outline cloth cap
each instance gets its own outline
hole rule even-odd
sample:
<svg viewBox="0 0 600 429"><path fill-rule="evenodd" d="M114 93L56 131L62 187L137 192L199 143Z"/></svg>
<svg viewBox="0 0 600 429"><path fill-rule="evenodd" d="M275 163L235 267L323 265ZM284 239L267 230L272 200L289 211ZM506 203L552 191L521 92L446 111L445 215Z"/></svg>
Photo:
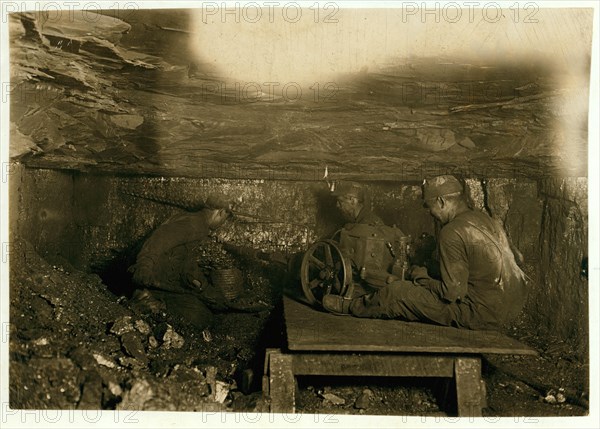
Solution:
<svg viewBox="0 0 600 429"><path fill-rule="evenodd" d="M336 183L334 190L332 191L332 195L336 197L345 196L343 197L348 197L352 196L356 197L360 200L364 200L365 195L365 191L363 187L359 183L355 182L343 182L339 183Z"/></svg>
<svg viewBox="0 0 600 429"><path fill-rule="evenodd" d="M220 209L233 210L234 203L222 196L209 196L205 202L205 206L210 209L216 209L216 210Z"/></svg>
<svg viewBox="0 0 600 429"><path fill-rule="evenodd" d="M425 179L423 183L423 199L430 199L450 194L458 193L463 191L463 187L460 181L455 177L451 175L442 175L429 179Z"/></svg>

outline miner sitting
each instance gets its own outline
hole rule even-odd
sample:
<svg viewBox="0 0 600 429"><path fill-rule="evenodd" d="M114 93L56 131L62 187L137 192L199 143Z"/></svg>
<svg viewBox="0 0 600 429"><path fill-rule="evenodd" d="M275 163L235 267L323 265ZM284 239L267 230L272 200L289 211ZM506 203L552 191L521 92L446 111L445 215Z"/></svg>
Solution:
<svg viewBox="0 0 600 429"><path fill-rule="evenodd" d="M425 267L415 267L411 274L413 282L397 281L372 293L351 299L336 295L326 295L322 302L324 309L337 314L351 314L357 317L396 319L425 322L470 329L495 329L510 321L519 313L524 303L527 291L524 273L518 266L502 226L485 213L470 209L461 183L454 176L444 175L425 181L423 187L424 205L433 217L443 225L439 235L439 249L441 280L430 278Z"/></svg>
<svg viewBox="0 0 600 429"><path fill-rule="evenodd" d="M376 226L380 226L384 223L377 215L373 213L370 207L370 196L366 189L357 182L342 182L334 184L335 188L330 193L336 200L336 205L345 222L347 222L344 226L345 229L351 229L357 224L366 224ZM290 257L288 268L290 272L295 273L299 276L301 263L304 253L296 253Z"/></svg>
<svg viewBox="0 0 600 429"><path fill-rule="evenodd" d="M359 184L355 182L340 182L333 191L332 195L337 198L337 206L346 221L350 223L358 224L383 225L382 220L370 210L370 199L366 190Z"/></svg>
<svg viewBox="0 0 600 429"><path fill-rule="evenodd" d="M211 231L220 227L231 214L232 205L221 199L212 197L207 200L203 209L192 213L188 212L175 215L157 228L145 242L137 257L136 262L131 268L134 283L140 288L134 292L133 302L138 308L155 312L165 311L202 330L212 323L212 311L225 310L233 305L225 297L223 291L207 279L192 256L191 244L206 242L210 239Z"/></svg>

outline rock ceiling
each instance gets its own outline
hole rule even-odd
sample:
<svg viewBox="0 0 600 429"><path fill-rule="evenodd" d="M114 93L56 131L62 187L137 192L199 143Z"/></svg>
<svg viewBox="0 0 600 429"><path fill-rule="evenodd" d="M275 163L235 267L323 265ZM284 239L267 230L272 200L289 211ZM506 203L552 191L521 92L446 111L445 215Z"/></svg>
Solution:
<svg viewBox="0 0 600 429"><path fill-rule="evenodd" d="M475 63L440 57L393 58L384 69L343 74L327 85L305 89L300 98L295 86L282 87L226 82L210 65L194 62L186 48L185 11L139 11L123 20L100 14L93 20L45 21L41 14L27 13L10 15L11 95L10 156L32 167L63 168L119 174L150 174L174 176L320 180L326 168L334 177L375 180L417 180L426 175L449 171L483 177L562 175L587 176L587 111L575 113L568 107L576 96L587 105L588 87L564 87L550 68L538 63ZM565 122L576 124L567 131L556 125Z"/></svg>

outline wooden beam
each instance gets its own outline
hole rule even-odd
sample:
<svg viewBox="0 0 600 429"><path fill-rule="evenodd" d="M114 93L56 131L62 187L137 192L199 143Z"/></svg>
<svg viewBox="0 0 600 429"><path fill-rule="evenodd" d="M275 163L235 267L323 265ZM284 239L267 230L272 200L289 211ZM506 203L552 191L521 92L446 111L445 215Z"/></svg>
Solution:
<svg viewBox="0 0 600 429"><path fill-rule="evenodd" d="M415 355L371 354L345 354L323 353L293 353L293 374L298 375L322 375L345 376L376 376L419 377L454 377L454 357L449 356Z"/></svg>

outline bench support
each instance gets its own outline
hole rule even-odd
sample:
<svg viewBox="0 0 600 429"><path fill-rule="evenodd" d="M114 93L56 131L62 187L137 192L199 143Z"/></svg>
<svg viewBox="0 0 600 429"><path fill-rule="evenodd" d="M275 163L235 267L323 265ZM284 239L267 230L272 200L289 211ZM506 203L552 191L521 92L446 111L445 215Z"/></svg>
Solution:
<svg viewBox="0 0 600 429"><path fill-rule="evenodd" d="M481 378L481 357L457 357L455 360L455 373L457 400L457 408L459 416L480 417L482 408L486 407L486 391L484 382Z"/></svg>
<svg viewBox="0 0 600 429"><path fill-rule="evenodd" d="M266 353L265 362L265 367L266 371L263 380L263 395L268 394L270 401L270 406L271 412L278 413L295 413L295 376L293 370L293 364L292 355L282 353L276 349L268 349Z"/></svg>
<svg viewBox="0 0 600 429"><path fill-rule="evenodd" d="M379 354L369 353L362 354L350 353L283 353L277 349L268 349L265 358L265 374L263 378L263 394L270 398L270 411L276 413L295 413L295 375L368 376L425 377L444 377L456 379L458 415L472 417L481 416L481 409L486 405L484 384L481 378L481 359L479 355L471 356L437 355L433 354L395 354L383 353Z"/></svg>

